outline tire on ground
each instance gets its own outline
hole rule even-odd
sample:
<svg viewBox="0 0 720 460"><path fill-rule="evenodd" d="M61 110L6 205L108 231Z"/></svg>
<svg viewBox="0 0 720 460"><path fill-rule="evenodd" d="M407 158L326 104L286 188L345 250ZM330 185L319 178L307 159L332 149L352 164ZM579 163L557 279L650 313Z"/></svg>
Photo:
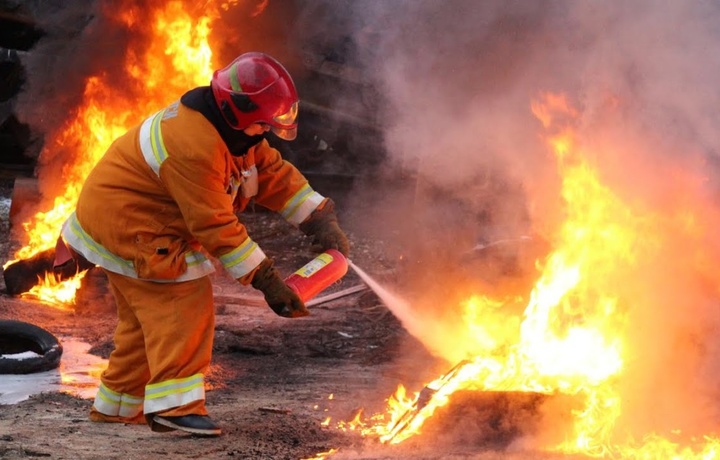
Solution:
<svg viewBox="0 0 720 460"><path fill-rule="evenodd" d="M62 346L57 338L50 332L36 325L26 322L10 320L0 320L0 374L27 374L52 370L59 366L63 350ZM17 356L26 352L33 352L36 356Z"/></svg>

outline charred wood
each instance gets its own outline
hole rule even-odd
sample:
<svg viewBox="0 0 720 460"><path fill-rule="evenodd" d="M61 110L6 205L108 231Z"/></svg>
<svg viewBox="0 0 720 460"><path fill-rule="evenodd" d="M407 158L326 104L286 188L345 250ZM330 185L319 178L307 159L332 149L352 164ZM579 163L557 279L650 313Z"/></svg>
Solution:
<svg viewBox="0 0 720 460"><path fill-rule="evenodd" d="M17 50L7 49L0 47L0 101L8 101L19 92L25 80L24 69L20 60L20 54ZM0 123L5 119L0 116Z"/></svg>
<svg viewBox="0 0 720 460"><path fill-rule="evenodd" d="M6 267L3 274L6 287L7 293L14 296L28 291L42 279L47 272L52 272L52 267L54 259L54 249L39 253L31 258L17 261Z"/></svg>
<svg viewBox="0 0 720 460"><path fill-rule="evenodd" d="M44 279L46 275L54 276L56 280L61 281L69 279L80 272L95 266L86 262L72 260L59 267L53 267L55 258L55 249L50 249L39 253L30 258L17 261L5 268L3 275L7 292L9 295L16 296L28 291L38 284L39 281Z"/></svg>
<svg viewBox="0 0 720 460"><path fill-rule="evenodd" d="M43 36L43 32L37 25L33 18L19 13L0 10L0 46L7 48L22 50L26 51L32 48L37 41Z"/></svg>
<svg viewBox="0 0 720 460"><path fill-rule="evenodd" d="M422 437L432 439L439 449L447 448L452 449L459 446L475 451L479 449L505 449L520 438L537 434L540 429L547 435L553 437L546 424L550 419L558 432L558 437L562 439L562 432L570 419L571 411L580 408L580 401L574 396L530 392L508 391L473 391L464 390L453 393L448 404L437 409L433 416L426 420L421 430Z"/></svg>
<svg viewBox="0 0 720 460"><path fill-rule="evenodd" d="M32 134L28 125L20 122L14 114L10 113L11 106L0 102L0 149L3 153L0 159L0 168L17 172L13 174L13 177L30 174L34 169L36 160L26 155L28 149L32 143Z"/></svg>

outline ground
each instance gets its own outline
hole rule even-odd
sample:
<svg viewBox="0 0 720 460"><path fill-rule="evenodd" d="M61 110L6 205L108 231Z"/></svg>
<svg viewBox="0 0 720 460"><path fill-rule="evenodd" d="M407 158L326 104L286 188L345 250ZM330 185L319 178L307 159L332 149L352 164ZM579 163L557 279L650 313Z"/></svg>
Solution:
<svg viewBox="0 0 720 460"><path fill-rule="evenodd" d="M200 438L178 433L152 433L146 425L95 424L86 419L92 400L61 392L42 393L15 404L0 406L0 459L19 459L41 457L57 459L121 459L190 458L292 459L325 458L323 452L339 449L327 458L380 459L443 459L552 458L544 454L510 453L520 425L512 423L511 415L533 409L534 402L515 404L502 403L502 414L495 398L486 414L454 412L427 428L430 433L394 446L336 427L339 421L351 421L361 408L366 415L385 411L386 401L400 382L415 391L437 376L442 364L402 328L399 322L374 293L368 289L313 306L309 317L289 320L275 316L252 289L240 286L220 269L213 277L216 296L216 327L212 369L208 377L207 406L213 418L222 426L223 434L218 438ZM63 340L72 338L89 343L93 354L106 358L112 349L112 335L115 323L114 304L102 272L92 269L78 293L77 305L71 311L61 311L33 300L0 295L0 319L17 319L42 326ZM391 242L376 235L379 224L392 225L382 206L372 206L373 200L364 200L365 205L339 197L341 222L352 240L352 262L383 283L397 275L399 257ZM245 213L242 218L256 241L275 259L282 273L289 274L314 257L309 240L275 215L260 211ZM330 287L321 296L364 284L351 269L342 281ZM13 241L2 241L5 250ZM322 424L330 416L329 426Z"/></svg>

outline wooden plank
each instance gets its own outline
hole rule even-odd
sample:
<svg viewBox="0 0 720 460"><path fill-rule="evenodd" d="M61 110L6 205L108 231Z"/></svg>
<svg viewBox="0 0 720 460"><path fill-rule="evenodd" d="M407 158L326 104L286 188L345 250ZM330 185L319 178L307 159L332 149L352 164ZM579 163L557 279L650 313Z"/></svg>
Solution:
<svg viewBox="0 0 720 460"><path fill-rule="evenodd" d="M250 295L233 294L229 295L215 295L214 299L216 303L221 303L234 305L234 304L246 306L258 306L265 307L267 305L263 297L256 295ZM306 304L307 307L313 307L333 300L369 289L366 285L357 285L352 287L345 289L309 300Z"/></svg>

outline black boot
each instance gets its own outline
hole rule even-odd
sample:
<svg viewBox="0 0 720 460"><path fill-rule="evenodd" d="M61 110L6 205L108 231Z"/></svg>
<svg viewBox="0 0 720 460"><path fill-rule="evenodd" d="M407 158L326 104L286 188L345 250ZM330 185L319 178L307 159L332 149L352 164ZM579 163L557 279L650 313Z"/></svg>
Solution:
<svg viewBox="0 0 720 460"><path fill-rule="evenodd" d="M220 428L208 415L200 415L191 414L183 416L169 416L153 415L150 424L152 431L159 432L166 432L175 430L179 430L202 436L218 436L222 433Z"/></svg>

